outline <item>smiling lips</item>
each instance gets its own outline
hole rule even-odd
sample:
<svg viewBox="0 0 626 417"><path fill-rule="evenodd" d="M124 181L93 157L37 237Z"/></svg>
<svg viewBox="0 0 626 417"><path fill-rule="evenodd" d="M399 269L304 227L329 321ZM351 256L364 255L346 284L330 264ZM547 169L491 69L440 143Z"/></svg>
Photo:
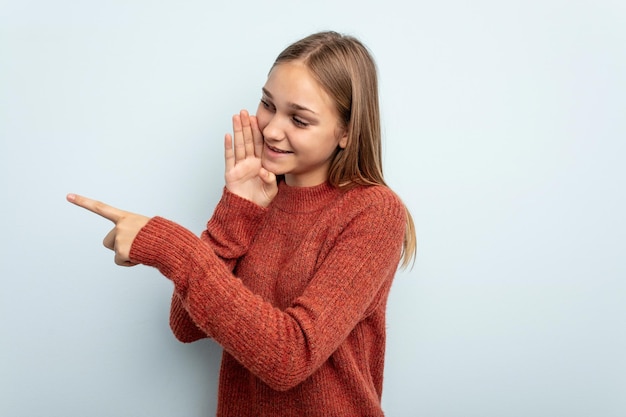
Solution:
<svg viewBox="0 0 626 417"><path fill-rule="evenodd" d="M294 152L282 150L274 147L266 143L264 144L272 151L277 153L281 153L286 154L292 153Z"/></svg>

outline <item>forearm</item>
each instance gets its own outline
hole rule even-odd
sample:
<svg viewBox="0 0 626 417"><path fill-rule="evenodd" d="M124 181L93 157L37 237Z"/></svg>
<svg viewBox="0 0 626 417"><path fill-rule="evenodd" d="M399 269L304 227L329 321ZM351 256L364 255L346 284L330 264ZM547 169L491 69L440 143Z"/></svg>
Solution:
<svg viewBox="0 0 626 417"><path fill-rule="evenodd" d="M178 340L184 343L190 343L205 338L209 337L205 332L200 329L190 316L183 306L182 301L178 293L174 291L171 302L170 315L170 326L173 333Z"/></svg>
<svg viewBox="0 0 626 417"><path fill-rule="evenodd" d="M267 209L259 206L232 193L224 188L222 196L211 217L207 224L206 230L201 234L201 238L225 264L229 270L233 270L238 259L246 253L257 231L263 217L267 213Z"/></svg>

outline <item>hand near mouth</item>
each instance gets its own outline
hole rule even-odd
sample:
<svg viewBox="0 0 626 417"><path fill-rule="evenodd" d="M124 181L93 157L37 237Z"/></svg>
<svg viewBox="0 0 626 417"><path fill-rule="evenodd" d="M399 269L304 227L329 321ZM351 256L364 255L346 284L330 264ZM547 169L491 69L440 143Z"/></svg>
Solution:
<svg viewBox="0 0 626 417"><path fill-rule="evenodd" d="M239 114L233 115L233 136L226 134L224 143L225 153L225 180L227 189L231 192L264 207L268 206L277 193L276 176L262 167L261 158L263 143L263 138L255 116L250 116L246 110L242 110Z"/></svg>

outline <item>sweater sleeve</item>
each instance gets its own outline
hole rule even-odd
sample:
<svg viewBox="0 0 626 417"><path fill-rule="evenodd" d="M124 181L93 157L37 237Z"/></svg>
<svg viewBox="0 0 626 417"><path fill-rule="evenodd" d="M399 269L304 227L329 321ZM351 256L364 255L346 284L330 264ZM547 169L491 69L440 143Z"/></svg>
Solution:
<svg viewBox="0 0 626 417"><path fill-rule="evenodd" d="M233 270L238 259L246 253L256 233L261 219L268 210L230 192L224 187L222 196L211 218L207 224L207 228L201 233L201 238L208 246L207 250L212 250L222 261L228 269ZM171 301L170 316L170 326L177 339L183 342L187 343L211 336L197 326L184 307L180 296L174 291Z"/></svg>
<svg viewBox="0 0 626 417"><path fill-rule="evenodd" d="M302 382L324 363L368 312L383 284L393 278L399 261L405 226L405 210L398 198L380 199L361 210L345 226L328 255L302 294L286 309L280 310L250 291L210 249L205 241L200 240L187 230L166 219L155 217L140 231L131 249L131 257L133 261L156 267L175 283L175 290L190 317L205 333L209 334L243 365L275 390L287 390Z"/></svg>
<svg viewBox="0 0 626 417"><path fill-rule="evenodd" d="M202 232L201 239L209 245L218 257L222 259L229 269L233 270L237 260L246 253L258 229L261 219L269 210L250 201L233 194L225 186L222 196L211 218L208 222L206 230Z"/></svg>

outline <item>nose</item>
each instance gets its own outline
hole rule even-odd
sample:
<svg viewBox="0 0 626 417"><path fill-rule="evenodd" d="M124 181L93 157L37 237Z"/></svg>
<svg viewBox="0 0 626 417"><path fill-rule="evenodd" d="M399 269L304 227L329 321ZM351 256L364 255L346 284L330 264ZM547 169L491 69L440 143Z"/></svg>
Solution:
<svg viewBox="0 0 626 417"><path fill-rule="evenodd" d="M275 114L267 120L267 124L262 128L262 133L265 139L275 142L282 141L285 137L285 132L281 124L280 118Z"/></svg>

